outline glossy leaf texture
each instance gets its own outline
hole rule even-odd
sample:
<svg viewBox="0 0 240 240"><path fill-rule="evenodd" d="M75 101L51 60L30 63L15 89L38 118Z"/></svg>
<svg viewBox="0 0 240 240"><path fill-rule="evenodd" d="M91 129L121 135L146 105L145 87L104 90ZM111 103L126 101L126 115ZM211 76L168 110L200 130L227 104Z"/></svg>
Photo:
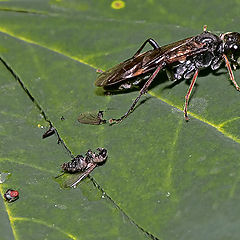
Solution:
<svg viewBox="0 0 240 240"><path fill-rule="evenodd" d="M146 39L152 36L161 46L200 33L204 24L209 30L217 34L230 31L239 31L240 15L240 4L236 1L159 1L150 0L116 1L41 0L36 1L0 1L0 55L2 60L0 66L0 132L1 136L0 153L0 172L8 172L12 174L0 186L1 196L9 187L18 190L20 194L19 200L9 204L2 199L0 203L0 228L3 239L140 239L196 239L239 239L239 184L240 174L239 153L240 149L239 106L240 95L231 83L224 65L218 72L201 71L189 105L190 122L184 122L183 111L184 97L189 86L189 80L174 84L167 79L165 72L160 73L148 93L130 116L119 125L94 125L80 124L77 119L81 113L104 111L104 118L119 117L126 111L137 94L137 90L105 96L102 91L94 86L94 82L97 77L96 69L105 70L132 56ZM54 178L61 173L61 163L71 160L71 155L84 154L89 148L94 150L99 147L107 148L109 155L107 162L93 171L90 178L85 179L76 189L63 189ZM49 127L49 121L55 129L66 146L57 143L56 135L42 140L42 135ZM236 79L240 84L240 70L234 71Z"/></svg>

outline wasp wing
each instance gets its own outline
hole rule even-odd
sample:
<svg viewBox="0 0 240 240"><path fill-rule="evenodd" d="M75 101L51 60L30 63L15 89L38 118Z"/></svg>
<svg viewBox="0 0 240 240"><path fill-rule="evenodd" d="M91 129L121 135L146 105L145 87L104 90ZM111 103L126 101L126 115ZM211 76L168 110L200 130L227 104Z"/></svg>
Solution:
<svg viewBox="0 0 240 240"><path fill-rule="evenodd" d="M144 59L149 56L154 52L152 51L148 51L138 56L127 60L100 74L96 81L95 80L95 85L100 87L109 86L120 82L124 80L129 79L136 76L141 74L144 73L143 68ZM152 67L154 68L147 70L149 71L155 68L156 66Z"/></svg>
<svg viewBox="0 0 240 240"><path fill-rule="evenodd" d="M70 187L74 187L72 188L76 187L76 185L90 174L94 169L97 165L96 163L91 163L93 164L90 164L89 168L84 171L78 178L78 179L71 184Z"/></svg>
<svg viewBox="0 0 240 240"><path fill-rule="evenodd" d="M85 124L98 125L106 123L106 121L107 120L103 119L103 111L99 111L97 112L89 112L81 113L78 117L78 121L81 123Z"/></svg>
<svg viewBox="0 0 240 240"><path fill-rule="evenodd" d="M101 87L110 86L143 74L153 71L156 67L164 62L167 64L170 64L174 62L186 60L186 57L196 54L200 52L206 51L205 44L196 41L195 38L198 36L195 36L178 41L153 50L148 51L141 54L136 57L133 57L127 60L100 74L96 81L95 80L95 85Z"/></svg>

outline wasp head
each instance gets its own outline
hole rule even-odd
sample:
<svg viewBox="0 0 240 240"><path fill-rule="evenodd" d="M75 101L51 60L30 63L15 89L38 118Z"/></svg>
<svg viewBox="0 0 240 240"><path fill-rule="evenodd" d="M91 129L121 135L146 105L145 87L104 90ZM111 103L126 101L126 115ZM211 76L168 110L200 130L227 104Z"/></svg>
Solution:
<svg viewBox="0 0 240 240"><path fill-rule="evenodd" d="M107 150L103 148L98 148L96 149L100 152L99 153L95 155L94 160L95 163L104 163L102 162L106 161L107 157L108 157L107 152Z"/></svg>
<svg viewBox="0 0 240 240"><path fill-rule="evenodd" d="M231 57L231 59L237 61L237 60L240 56L240 33L236 32L231 32L223 34L220 36L223 42L223 50L225 54Z"/></svg>

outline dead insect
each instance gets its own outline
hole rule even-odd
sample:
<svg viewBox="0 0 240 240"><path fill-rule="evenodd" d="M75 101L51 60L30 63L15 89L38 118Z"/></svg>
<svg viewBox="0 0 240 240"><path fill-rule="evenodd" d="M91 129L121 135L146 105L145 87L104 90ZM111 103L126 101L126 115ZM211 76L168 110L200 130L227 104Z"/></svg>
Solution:
<svg viewBox="0 0 240 240"><path fill-rule="evenodd" d="M8 189L4 195L5 200L8 202L12 202L16 201L19 197L19 192L16 190Z"/></svg>
<svg viewBox="0 0 240 240"><path fill-rule="evenodd" d="M49 127L49 128L42 136L43 139L51 136L55 134L55 128L52 126Z"/></svg>
<svg viewBox="0 0 240 240"><path fill-rule="evenodd" d="M78 120L80 123L87 124L96 125L105 124L107 120L103 119L103 111L99 111L97 112L91 112L81 113L78 118Z"/></svg>
<svg viewBox="0 0 240 240"><path fill-rule="evenodd" d="M90 174L94 169L96 167L100 164L106 161L107 157L107 150L103 148L97 148L98 153L92 152L92 150L88 150L85 155L86 156L80 155L78 155L73 159L69 162L65 163L63 163L62 168L64 172L72 173L81 172L83 173L79 176L79 178L69 187L74 187L82 180Z"/></svg>
<svg viewBox="0 0 240 240"><path fill-rule="evenodd" d="M240 33L236 32L230 32L222 34L218 36L207 31L204 25L204 30L201 34L161 47L151 38L147 39L133 56L133 57L100 74L95 83L95 85L106 89L112 87L120 89L121 88L129 88L137 84L139 80L139 76L143 77L150 73L153 74L148 79L140 91L139 94L132 104L128 111L121 117L117 119L110 119L109 123L119 123L131 113L142 95L146 93L150 85L160 70L165 70L171 76L172 80L188 79L193 76L191 83L185 98L184 115L187 122L189 120L187 112L188 101L199 72L199 70L209 67L213 70L219 69L224 60L231 79L238 92L240 89L235 81L230 62L231 62L235 70L239 63L237 60L240 55ZM141 54L141 52L148 42L154 49Z"/></svg>

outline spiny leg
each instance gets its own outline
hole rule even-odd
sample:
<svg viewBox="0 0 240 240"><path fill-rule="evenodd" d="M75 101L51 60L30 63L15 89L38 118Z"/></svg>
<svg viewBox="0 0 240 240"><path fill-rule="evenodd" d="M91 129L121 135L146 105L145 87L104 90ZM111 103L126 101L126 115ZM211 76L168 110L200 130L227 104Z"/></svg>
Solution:
<svg viewBox="0 0 240 240"><path fill-rule="evenodd" d="M192 80L189 88L187 93L185 97L185 103L184 112L185 120L187 121L189 120L187 112L187 108L190 96L195 83L199 72L199 70L196 70Z"/></svg>
<svg viewBox="0 0 240 240"><path fill-rule="evenodd" d="M92 163L88 169L84 171L76 181L69 186L75 188L77 184L89 175L94 169L97 165L96 163Z"/></svg>
<svg viewBox="0 0 240 240"><path fill-rule="evenodd" d="M227 69L228 69L229 75L231 80L238 91L240 91L240 88L236 82L234 78L234 75L232 71L231 66L227 57L224 53L223 56L223 57L225 61Z"/></svg>
<svg viewBox="0 0 240 240"><path fill-rule="evenodd" d="M119 123L131 113L134 109L134 108L141 97L141 96L147 92L149 86L154 79L158 73L163 67L162 63L161 65L159 65L152 75L144 85L140 91L139 94L132 104L128 111L121 117L118 119L110 119L109 122L110 124Z"/></svg>
<svg viewBox="0 0 240 240"><path fill-rule="evenodd" d="M156 41L151 38L150 38L146 40L134 55L133 58L137 57L143 49L148 42L153 48L153 49L157 49L160 48L160 47Z"/></svg>

